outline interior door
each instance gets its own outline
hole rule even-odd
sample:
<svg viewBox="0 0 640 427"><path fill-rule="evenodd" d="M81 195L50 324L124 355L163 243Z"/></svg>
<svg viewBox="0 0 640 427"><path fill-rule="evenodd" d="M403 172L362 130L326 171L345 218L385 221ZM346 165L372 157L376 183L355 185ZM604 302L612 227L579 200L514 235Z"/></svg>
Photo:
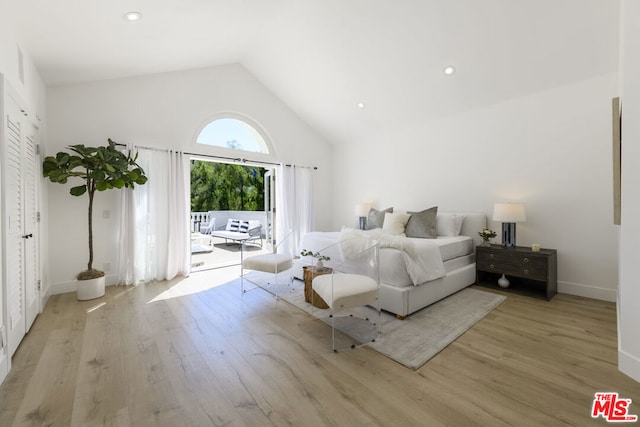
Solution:
<svg viewBox="0 0 640 427"><path fill-rule="evenodd" d="M4 207L5 253L4 253L6 309L5 326L7 330L8 357L12 356L26 333L33 323L40 310L38 226L38 193L39 161L37 153L37 128L29 119L14 91L10 90L4 94L4 170Z"/></svg>
<svg viewBox="0 0 640 427"><path fill-rule="evenodd" d="M25 252L24 237L24 205L22 157L22 139L23 133L21 120L22 114L15 100L7 95L5 106L6 122L5 169L5 217L6 259L7 315L8 340L9 358L13 355L26 332L24 269L24 258Z"/></svg>

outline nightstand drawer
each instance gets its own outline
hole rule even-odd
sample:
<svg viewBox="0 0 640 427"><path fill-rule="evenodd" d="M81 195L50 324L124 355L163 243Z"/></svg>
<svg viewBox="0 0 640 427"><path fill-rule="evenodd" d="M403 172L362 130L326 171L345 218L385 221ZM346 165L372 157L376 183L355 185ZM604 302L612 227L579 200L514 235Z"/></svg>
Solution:
<svg viewBox="0 0 640 427"><path fill-rule="evenodd" d="M478 270L490 272L499 272L503 274L534 279L537 280L546 280L547 274L546 266L542 266L542 267L534 265L506 263L502 262L502 263L493 262L485 260L478 260L476 267Z"/></svg>
<svg viewBox="0 0 640 427"><path fill-rule="evenodd" d="M547 257L535 254L528 253L530 254L515 251L511 252L502 250L483 250L478 252L478 259L484 261L502 263L508 263L520 265L534 264L541 265L546 263Z"/></svg>

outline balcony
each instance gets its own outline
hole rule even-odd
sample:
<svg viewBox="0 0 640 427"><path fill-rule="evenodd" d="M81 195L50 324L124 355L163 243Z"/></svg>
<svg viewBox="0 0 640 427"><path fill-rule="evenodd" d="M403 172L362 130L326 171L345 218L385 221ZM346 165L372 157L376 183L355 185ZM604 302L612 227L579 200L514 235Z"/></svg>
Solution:
<svg viewBox="0 0 640 427"><path fill-rule="evenodd" d="M268 234L267 223L267 214L262 211L210 211L208 212L191 212L191 235L192 271L196 271L229 266L240 264L240 244L232 242L225 243L225 239L214 237L200 233L203 225L215 220L215 229L220 230L226 227L228 219L251 220L260 221L263 226L263 248L258 244L248 243L245 248L245 256L248 251L251 255L269 252L266 238Z"/></svg>

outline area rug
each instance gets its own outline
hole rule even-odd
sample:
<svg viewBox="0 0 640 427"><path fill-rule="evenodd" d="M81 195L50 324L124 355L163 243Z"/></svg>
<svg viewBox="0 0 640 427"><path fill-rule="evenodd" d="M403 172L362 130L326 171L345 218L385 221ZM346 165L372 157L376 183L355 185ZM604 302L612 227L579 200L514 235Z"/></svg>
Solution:
<svg viewBox="0 0 640 427"><path fill-rule="evenodd" d="M466 288L409 316L404 320L399 320L395 316L385 312L382 313L382 336L372 343L366 344L371 348L411 369L416 370L450 344L504 301L505 296L470 288ZM319 310L304 301L304 284L295 279L293 291L282 290L279 294L281 298L304 311L328 323L328 310ZM372 330L364 331L360 323L344 322L336 324L336 329L356 339L360 339ZM369 307L362 307L357 315L377 319L377 311Z"/></svg>

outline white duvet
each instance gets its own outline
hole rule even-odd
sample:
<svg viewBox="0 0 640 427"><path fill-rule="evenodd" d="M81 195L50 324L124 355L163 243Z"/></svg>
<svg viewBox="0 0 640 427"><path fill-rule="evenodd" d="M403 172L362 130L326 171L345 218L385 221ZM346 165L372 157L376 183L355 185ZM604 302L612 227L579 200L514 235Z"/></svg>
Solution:
<svg viewBox="0 0 640 427"><path fill-rule="evenodd" d="M435 241L427 239L420 239L419 248L415 240L400 236L393 236L379 229L365 231L344 227L341 232L339 239L342 255L347 259L352 258L373 244L373 241L377 241L380 248L394 248L400 252L408 274L413 284L416 285L440 278L446 274L439 247Z"/></svg>

